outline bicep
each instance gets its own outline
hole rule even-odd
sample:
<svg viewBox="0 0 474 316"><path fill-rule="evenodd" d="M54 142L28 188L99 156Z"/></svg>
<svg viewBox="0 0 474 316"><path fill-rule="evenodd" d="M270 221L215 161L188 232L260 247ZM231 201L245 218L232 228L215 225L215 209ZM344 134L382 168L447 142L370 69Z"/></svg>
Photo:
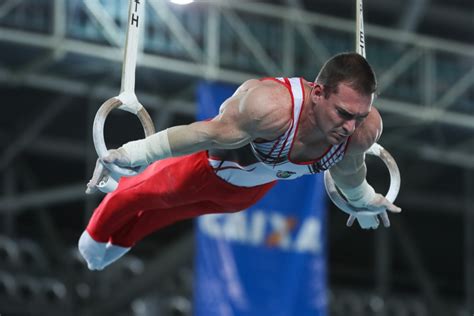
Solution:
<svg viewBox="0 0 474 316"><path fill-rule="evenodd" d="M255 79L247 82L240 88L239 93L236 93L222 104L219 114L212 121L216 126L220 126L217 137L223 138L223 141L239 144L244 139L248 142L253 139L260 138L269 139L273 139L278 137L285 132L291 122L291 112L285 105L291 102L289 95L282 95L280 90L270 86L264 85L262 83L256 84Z"/></svg>
<svg viewBox="0 0 474 316"><path fill-rule="evenodd" d="M206 123L206 132L209 140L208 149L214 148L221 149L233 149L242 147L247 144L253 139L250 133L239 125L237 121L234 121L228 118L219 118Z"/></svg>
<svg viewBox="0 0 474 316"><path fill-rule="evenodd" d="M234 95L223 103L222 109L219 114L210 121L204 126L206 134L210 141L211 148L228 149L238 148L244 146L252 140L252 118L242 111L241 107L241 103L245 101L242 96L238 96Z"/></svg>
<svg viewBox="0 0 474 316"><path fill-rule="evenodd" d="M239 103L239 126L250 134L253 139L260 138L271 140L279 137L288 129L291 123L291 98L287 91L276 84L270 85L263 85L263 84L250 90L244 95Z"/></svg>

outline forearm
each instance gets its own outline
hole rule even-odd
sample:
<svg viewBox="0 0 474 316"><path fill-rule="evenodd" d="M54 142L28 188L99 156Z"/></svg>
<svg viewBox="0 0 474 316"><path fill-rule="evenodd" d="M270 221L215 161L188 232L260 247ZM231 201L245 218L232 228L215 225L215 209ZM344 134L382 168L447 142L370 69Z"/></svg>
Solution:
<svg viewBox="0 0 474 316"><path fill-rule="evenodd" d="M159 132L144 139L126 143L123 147L130 157L132 167L136 166L150 164L155 161L167 158L173 156L180 156L196 152L213 148L222 148L227 149L240 147L246 144L249 140L244 133L240 132L236 129L213 121L201 121L186 125L176 126Z"/></svg>
<svg viewBox="0 0 474 316"><path fill-rule="evenodd" d="M364 160L363 156L340 162L329 170L333 179L338 188L343 189L350 189L358 186L364 181L366 177L367 169Z"/></svg>
<svg viewBox="0 0 474 316"><path fill-rule="evenodd" d="M365 178L367 170L364 160L364 155L343 163L342 165L333 167L330 171L336 185L351 204L357 207L363 207L375 197L375 191L367 182Z"/></svg>
<svg viewBox="0 0 474 316"><path fill-rule="evenodd" d="M199 151L206 147L207 139L194 124L171 127L149 136L144 139L129 142L123 145L123 147L129 156L132 166L147 165L155 161L175 156L179 156Z"/></svg>
<svg viewBox="0 0 474 316"><path fill-rule="evenodd" d="M187 125L175 126L168 129L168 135L171 152L173 156L179 156L189 154L200 151L209 149L212 143L212 137L205 127L208 122L197 122Z"/></svg>
<svg viewBox="0 0 474 316"><path fill-rule="evenodd" d="M168 129L164 130L149 136L144 139L129 142L125 144L117 150L124 150L130 166L133 167L147 165L157 160L167 158L173 156L170 146L168 134Z"/></svg>

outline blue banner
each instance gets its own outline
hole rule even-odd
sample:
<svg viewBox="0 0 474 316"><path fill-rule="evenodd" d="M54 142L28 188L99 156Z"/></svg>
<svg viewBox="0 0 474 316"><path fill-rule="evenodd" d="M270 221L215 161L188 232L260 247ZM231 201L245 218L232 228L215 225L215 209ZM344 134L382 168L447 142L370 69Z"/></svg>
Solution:
<svg viewBox="0 0 474 316"><path fill-rule="evenodd" d="M304 177L294 181L280 181L259 203L245 211L232 214L217 214L202 216L197 220L194 301L194 316L327 316L326 277L326 202L322 175ZM233 93L235 87L214 83L201 83L198 90L199 107L198 112L198 119L206 119L214 116L222 102Z"/></svg>

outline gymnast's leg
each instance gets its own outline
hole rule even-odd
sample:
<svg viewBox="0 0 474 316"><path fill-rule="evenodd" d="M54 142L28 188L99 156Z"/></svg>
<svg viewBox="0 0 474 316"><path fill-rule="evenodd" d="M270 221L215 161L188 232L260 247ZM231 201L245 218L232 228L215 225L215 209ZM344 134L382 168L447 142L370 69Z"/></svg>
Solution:
<svg viewBox="0 0 474 316"><path fill-rule="evenodd" d="M152 209L139 212L134 220L129 222L126 227L118 231L112 236L107 244L104 257L101 264L101 268L106 267L127 253L132 247L146 236L160 229L182 220L191 218L208 213L213 213L219 211L219 209L214 208L213 205L206 202L201 202L169 209Z"/></svg>
<svg viewBox="0 0 474 316"><path fill-rule="evenodd" d="M206 153L197 153L189 156L167 159L153 164L138 176L121 180L116 191L108 194L96 210L79 242L79 249L91 270L98 270L103 268L125 254L134 244L150 233L177 221L198 216L204 214L239 211L245 209L256 202L272 187L274 183L248 188L238 187L225 182L216 176L208 162Z"/></svg>
<svg viewBox="0 0 474 316"><path fill-rule="evenodd" d="M177 205L189 203L186 199L186 195L178 193L186 191L192 176L191 170L196 167L195 159L191 156L167 159L151 165L141 174L131 178L122 178L116 191L108 194L95 211L86 229L79 240L79 251L86 260L90 270L101 269L106 252L126 252L127 250L107 245L111 237L123 230L133 226L142 210L171 208ZM122 245L114 245L119 247Z"/></svg>

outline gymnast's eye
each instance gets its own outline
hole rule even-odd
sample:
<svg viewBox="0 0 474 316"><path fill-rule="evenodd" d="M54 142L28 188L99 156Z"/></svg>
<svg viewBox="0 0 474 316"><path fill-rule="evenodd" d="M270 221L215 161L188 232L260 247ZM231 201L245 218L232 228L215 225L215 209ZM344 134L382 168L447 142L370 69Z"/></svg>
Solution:
<svg viewBox="0 0 474 316"><path fill-rule="evenodd" d="M346 120L350 120L354 118L354 115L351 114L346 111L339 108L337 108L337 111L340 117Z"/></svg>

